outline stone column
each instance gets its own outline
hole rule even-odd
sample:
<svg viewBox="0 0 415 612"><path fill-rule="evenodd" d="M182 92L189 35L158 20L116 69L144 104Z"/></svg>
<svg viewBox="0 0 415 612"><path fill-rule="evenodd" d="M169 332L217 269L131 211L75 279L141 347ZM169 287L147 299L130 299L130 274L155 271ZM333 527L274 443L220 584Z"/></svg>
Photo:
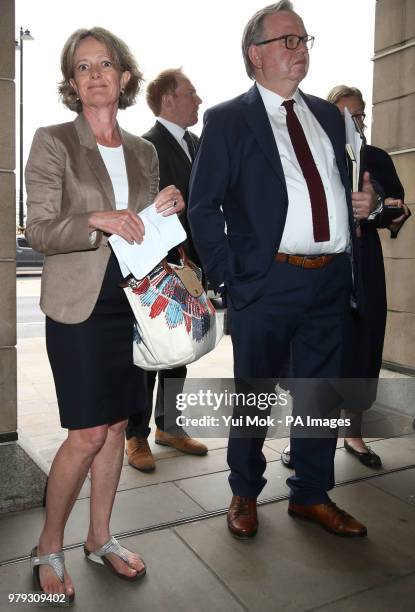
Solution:
<svg viewBox="0 0 415 612"><path fill-rule="evenodd" d="M414 0L377 0L376 10L374 70L372 143L388 151L392 157L406 194L405 199L413 215L403 228L396 240L391 240L386 229L381 232L387 282L388 314L384 353L385 362L415 373L415 283L414 276L415 254L415 4Z"/></svg>
<svg viewBox="0 0 415 612"><path fill-rule="evenodd" d="M14 0L2 0L0 27L0 194L0 356L0 442L15 440L17 436L16 367L16 278L15 263L16 249L15 245L16 223L15 164L15 44Z"/></svg>
<svg viewBox="0 0 415 612"><path fill-rule="evenodd" d="M15 0L1 0L0 37L0 222L0 514L41 505L46 476L17 442L17 406L16 321L16 204L15 181L15 9Z"/></svg>

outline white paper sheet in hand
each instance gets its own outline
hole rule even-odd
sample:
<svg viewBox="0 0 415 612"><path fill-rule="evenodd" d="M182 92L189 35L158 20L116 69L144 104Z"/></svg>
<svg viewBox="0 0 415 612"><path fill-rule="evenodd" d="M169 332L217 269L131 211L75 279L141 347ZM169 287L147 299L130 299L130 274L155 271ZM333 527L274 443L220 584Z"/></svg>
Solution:
<svg viewBox="0 0 415 612"><path fill-rule="evenodd" d="M108 239L119 262L122 273L126 276L131 272L135 278L140 279L147 275L167 254L170 249L186 240L186 233L176 214L165 217L156 211L154 203L152 205L143 210L139 215L144 224L145 232L144 241L140 244L130 244L120 236L114 234Z"/></svg>
<svg viewBox="0 0 415 612"><path fill-rule="evenodd" d="M352 187L353 191L358 191L358 179L360 171L360 154L362 146L362 140L359 133L357 131L351 114L347 107L345 107L344 111L346 134L346 151L351 159L355 164L353 170L353 183Z"/></svg>

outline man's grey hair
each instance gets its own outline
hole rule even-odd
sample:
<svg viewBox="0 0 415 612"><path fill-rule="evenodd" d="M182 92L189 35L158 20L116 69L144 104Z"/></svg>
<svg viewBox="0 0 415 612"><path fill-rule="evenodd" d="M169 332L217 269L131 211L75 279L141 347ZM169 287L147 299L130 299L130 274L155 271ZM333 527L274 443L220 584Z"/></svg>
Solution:
<svg viewBox="0 0 415 612"><path fill-rule="evenodd" d="M282 11L287 11L294 12L293 3L289 0L280 0L280 1L265 7L256 12L249 20L244 30L242 40L242 52L247 74L252 79L254 79L254 67L249 57L248 50L251 45L261 41L263 34L263 24L265 17Z"/></svg>

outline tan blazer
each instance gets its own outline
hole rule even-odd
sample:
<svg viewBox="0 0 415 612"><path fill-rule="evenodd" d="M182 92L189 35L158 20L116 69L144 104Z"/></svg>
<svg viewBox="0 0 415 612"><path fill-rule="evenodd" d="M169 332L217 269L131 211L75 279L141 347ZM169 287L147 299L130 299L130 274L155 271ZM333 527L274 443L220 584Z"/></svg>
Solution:
<svg viewBox="0 0 415 612"><path fill-rule="evenodd" d="M91 245L88 227L88 217L91 211L109 211L116 208L112 183L98 149L95 137L85 117L81 114L72 122L38 129L34 137L25 173L27 194L27 223L26 236L34 249L45 254L42 281L40 306L45 314L56 321L66 323L77 323L87 319L95 306L100 290L110 254L107 237L98 231L95 244ZM153 202L158 190L158 161L155 149L149 142L120 129L128 179L129 194L128 208L139 212Z"/></svg>

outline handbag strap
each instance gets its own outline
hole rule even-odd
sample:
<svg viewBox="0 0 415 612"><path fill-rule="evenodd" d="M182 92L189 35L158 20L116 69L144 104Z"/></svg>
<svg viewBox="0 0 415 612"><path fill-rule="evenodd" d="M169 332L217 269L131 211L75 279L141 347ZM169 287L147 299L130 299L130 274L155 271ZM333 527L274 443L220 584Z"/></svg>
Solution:
<svg viewBox="0 0 415 612"><path fill-rule="evenodd" d="M178 254L179 252L180 259L183 263L184 266L189 267L194 270L197 270L197 266L190 260L184 248L183 243L177 247ZM168 263L166 257L161 262L165 271L170 274L174 273L174 271Z"/></svg>
<svg viewBox="0 0 415 612"><path fill-rule="evenodd" d="M194 297L200 297L204 291L203 287L198 278L197 273L198 268L189 258L185 250L181 244L177 248L181 260L183 264L183 268L173 268L168 262L166 257L160 263L167 274L179 277L187 290ZM119 287L124 288L131 286L130 281L136 279L127 277L123 282L119 283Z"/></svg>
<svg viewBox="0 0 415 612"><path fill-rule="evenodd" d="M183 262L184 265L189 265L187 266L193 267L192 265L193 263L189 258L184 248L183 244L182 244L177 247L180 257L180 258Z"/></svg>

